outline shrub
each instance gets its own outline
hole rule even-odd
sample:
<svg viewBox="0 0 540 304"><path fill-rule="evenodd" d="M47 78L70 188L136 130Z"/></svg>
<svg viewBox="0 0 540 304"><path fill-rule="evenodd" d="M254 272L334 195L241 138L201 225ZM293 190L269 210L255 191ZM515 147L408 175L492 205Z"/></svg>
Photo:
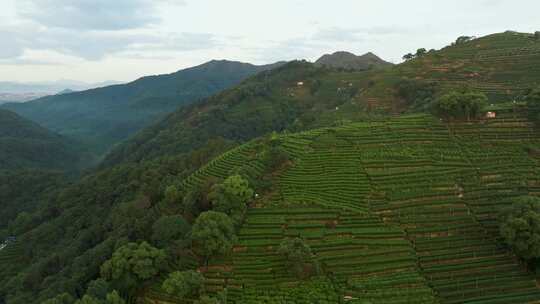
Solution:
<svg viewBox="0 0 540 304"><path fill-rule="evenodd" d="M190 296L198 296L204 280L203 276L199 273L195 271L190 270L181 272L177 271L170 274L167 279L163 282L162 287L167 293L183 298Z"/></svg>
<svg viewBox="0 0 540 304"><path fill-rule="evenodd" d="M516 199L514 203L507 207L501 210L499 218L500 222L500 231L501 235L505 241L514 251L518 256L526 260L529 260L540 257L540 197L525 196Z"/></svg>

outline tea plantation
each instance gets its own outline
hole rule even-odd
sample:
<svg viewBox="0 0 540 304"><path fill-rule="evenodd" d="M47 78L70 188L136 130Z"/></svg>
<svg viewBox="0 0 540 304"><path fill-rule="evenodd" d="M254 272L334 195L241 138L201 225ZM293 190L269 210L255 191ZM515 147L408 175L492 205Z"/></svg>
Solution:
<svg viewBox="0 0 540 304"><path fill-rule="evenodd" d="M531 152L540 149L540 134L526 118L526 109L518 104L497 105L497 118L466 123L446 123L430 115L418 114L347 124L339 127L319 129L301 133L279 135L278 142L291 156L291 163L272 178L273 188L253 203L238 234L239 240L230 255L212 260L209 266L200 268L206 279L206 289L211 293L226 291L229 303L532 303L540 303L540 290L534 277L499 240L496 222L498 210L512 198L526 194L540 195L539 156ZM256 170L264 170L257 157L259 142L254 140L222 155L183 182L186 187L197 185L212 177L225 178L237 166L248 166ZM310 279L300 280L291 274L278 250L281 241L289 237L301 237L310 245L317 260L319 275ZM173 299L158 289L144 295L146 299L159 302L190 303L189 300Z"/></svg>

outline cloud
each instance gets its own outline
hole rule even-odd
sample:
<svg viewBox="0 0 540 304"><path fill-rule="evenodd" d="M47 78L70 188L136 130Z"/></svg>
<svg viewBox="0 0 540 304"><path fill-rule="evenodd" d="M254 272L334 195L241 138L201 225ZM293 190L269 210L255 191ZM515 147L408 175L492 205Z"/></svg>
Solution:
<svg viewBox="0 0 540 304"><path fill-rule="evenodd" d="M185 1L170 0L68 0L19 0L16 7L18 16L24 19L35 22L49 28L61 28L83 30L120 30L140 28L149 25L159 23L160 20L156 13L156 7L162 3L178 5L183 5Z"/></svg>
<svg viewBox="0 0 540 304"><path fill-rule="evenodd" d="M312 40L326 42L343 42L360 41L364 39L359 36L360 31L356 30L337 28L329 28L320 30L312 36Z"/></svg>

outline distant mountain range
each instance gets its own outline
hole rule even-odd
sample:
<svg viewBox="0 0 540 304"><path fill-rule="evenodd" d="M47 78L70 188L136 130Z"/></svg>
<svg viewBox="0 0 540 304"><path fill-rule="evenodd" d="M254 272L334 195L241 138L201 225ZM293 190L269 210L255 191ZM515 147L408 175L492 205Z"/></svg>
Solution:
<svg viewBox="0 0 540 304"><path fill-rule="evenodd" d="M118 84L121 82L113 81L108 81L97 83L88 83L71 80L59 80L52 82L31 82L27 83L17 82L0 82L0 104L12 102L25 102L43 97L45 96L68 92L72 92L85 90Z"/></svg>
<svg viewBox="0 0 540 304"><path fill-rule="evenodd" d="M245 63L228 61L212 61L202 65L169 74L144 77L129 83L70 93L65 91L59 94L48 96L24 103L11 103L0 106L6 109L11 110L26 118L30 119L59 134L70 137L91 147L96 155L101 155L113 145L125 139L142 128L153 122L182 105L189 104L214 94L226 88L236 85L248 77L262 71L281 65L281 63L259 66Z"/></svg>
<svg viewBox="0 0 540 304"><path fill-rule="evenodd" d="M349 52L340 51L332 54L328 54L324 55L319 59L315 63L316 65L334 67L332 68L341 68L355 70L365 70L382 67L392 66L393 64L389 62L383 60L376 55L370 52L360 56L354 54Z"/></svg>

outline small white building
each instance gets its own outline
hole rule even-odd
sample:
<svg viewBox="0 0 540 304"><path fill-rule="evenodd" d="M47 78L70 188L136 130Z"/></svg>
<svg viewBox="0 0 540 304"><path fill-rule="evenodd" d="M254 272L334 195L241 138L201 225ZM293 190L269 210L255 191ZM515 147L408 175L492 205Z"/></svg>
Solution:
<svg viewBox="0 0 540 304"><path fill-rule="evenodd" d="M297 86L300 87L304 86L304 82L303 81L299 81L298 83L297 81Z"/></svg>
<svg viewBox="0 0 540 304"><path fill-rule="evenodd" d="M494 112L490 111L486 113L486 118L491 119L496 118L496 112Z"/></svg>

